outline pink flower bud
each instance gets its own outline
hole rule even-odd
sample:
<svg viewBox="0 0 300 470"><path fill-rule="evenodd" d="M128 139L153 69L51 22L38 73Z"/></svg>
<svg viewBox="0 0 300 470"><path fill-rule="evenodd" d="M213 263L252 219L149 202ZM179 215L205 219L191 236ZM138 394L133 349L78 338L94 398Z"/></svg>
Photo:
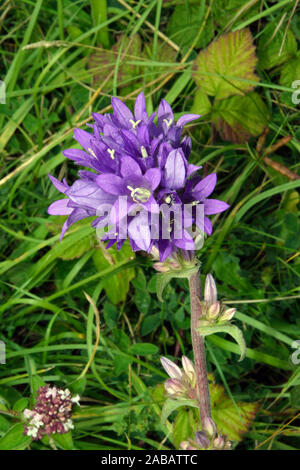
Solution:
<svg viewBox="0 0 300 470"><path fill-rule="evenodd" d="M230 321L232 319L236 312L236 309L234 308L228 308L230 309L226 309L224 313L222 315L220 319L222 321Z"/></svg>
<svg viewBox="0 0 300 470"><path fill-rule="evenodd" d="M214 279L211 274L208 274L206 277L204 295L204 300L210 304L211 304L217 301L217 292L216 285Z"/></svg>
<svg viewBox="0 0 300 470"><path fill-rule="evenodd" d="M213 438L215 436L216 432L216 426L213 420L209 417L205 417L203 421L202 430L211 438Z"/></svg>
<svg viewBox="0 0 300 470"><path fill-rule="evenodd" d="M179 380L175 379L168 379L164 384L165 389L167 393L171 396L177 397L184 396L186 391L185 392L185 388L183 385Z"/></svg>
<svg viewBox="0 0 300 470"><path fill-rule="evenodd" d="M194 387L196 384L196 374L194 366L191 360L185 356L182 356L182 364L184 371L186 374L192 387Z"/></svg>
<svg viewBox="0 0 300 470"><path fill-rule="evenodd" d="M195 442L200 449L206 449L210 446L210 442L204 432L200 431L199 433L199 431L195 433Z"/></svg>
<svg viewBox="0 0 300 470"><path fill-rule="evenodd" d="M218 436L218 437L214 439L213 445L215 449L220 450L222 450L224 448L225 442L223 437L222 436Z"/></svg>
<svg viewBox="0 0 300 470"><path fill-rule="evenodd" d="M219 314L220 310L220 304L219 302L215 302L209 306L207 313L207 318L208 316L209 320L213 320L216 319Z"/></svg>
<svg viewBox="0 0 300 470"><path fill-rule="evenodd" d="M169 376L172 378L180 380L182 379L182 373L179 367L172 361L164 357L163 356L160 360L162 365Z"/></svg>
<svg viewBox="0 0 300 470"><path fill-rule="evenodd" d="M185 450L187 450L189 448L190 444L188 441L182 441L180 444L180 449Z"/></svg>

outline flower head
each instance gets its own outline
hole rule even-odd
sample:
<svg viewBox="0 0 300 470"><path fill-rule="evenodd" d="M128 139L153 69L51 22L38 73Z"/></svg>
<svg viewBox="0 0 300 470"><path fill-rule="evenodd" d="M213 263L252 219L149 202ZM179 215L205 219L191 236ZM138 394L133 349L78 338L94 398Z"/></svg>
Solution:
<svg viewBox="0 0 300 470"><path fill-rule="evenodd" d="M209 198L216 184L216 173L203 178L196 173L201 167L188 163L188 159L191 149L191 141L189 137L182 138L183 126L201 116L193 114L184 115L175 122L171 107L165 100L161 101L157 113L157 124L153 123L156 114L147 115L144 93L140 93L136 100L133 113L120 99L112 98L113 113L103 115L94 113L94 124L90 125L92 133L79 129L75 129L74 136L83 149L68 149L63 152L66 157L73 160L79 165L89 168L78 172L79 177L70 187L65 179L61 182L50 175L51 183L67 197L56 201L49 206L48 213L55 215L69 215L62 229L61 238L69 227L77 221L92 216L96 217L91 224L101 232L101 239L108 242L107 248L116 243L119 250L127 237L134 251L142 250L150 253L154 247L157 251L161 262L179 250L194 250L196 237L200 233L212 234L212 227L208 215L219 213L227 209L228 205L224 202Z"/></svg>
<svg viewBox="0 0 300 470"><path fill-rule="evenodd" d="M48 435L57 433L61 434L66 433L74 427L71 417L72 413L72 408L74 404L79 404L79 394L73 397L68 388L64 390L53 386L45 385L39 389L35 406L34 406L33 410L25 409L23 413L26 420L27 420L24 433L36 440L41 439L44 435Z"/></svg>

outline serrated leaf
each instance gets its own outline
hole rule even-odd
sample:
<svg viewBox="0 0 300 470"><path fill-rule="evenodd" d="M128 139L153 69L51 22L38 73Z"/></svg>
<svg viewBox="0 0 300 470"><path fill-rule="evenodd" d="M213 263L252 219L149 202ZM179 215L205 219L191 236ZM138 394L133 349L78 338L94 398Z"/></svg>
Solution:
<svg viewBox="0 0 300 470"><path fill-rule="evenodd" d="M243 8L244 10L242 14L238 16L237 20L240 22L255 15L255 14L259 12L259 2L257 2L249 8L245 8L246 4L245 0L220 0L212 2L212 10L214 19L217 24L223 28L228 25L240 9ZM252 1L248 4L253 3ZM232 25L236 24L234 22Z"/></svg>
<svg viewBox="0 0 300 470"><path fill-rule="evenodd" d="M7 432L0 440L0 450L24 450L31 442L31 437L24 435L24 423L17 423L10 428Z"/></svg>
<svg viewBox="0 0 300 470"><path fill-rule="evenodd" d="M176 63L176 51L164 41L158 40L157 45L157 49L156 60L161 63ZM143 57L151 61L153 57L153 46L152 42L150 42L145 44L142 56ZM153 72L157 76L167 71L168 72L171 70L169 66L161 65L153 67Z"/></svg>
<svg viewBox="0 0 300 470"><path fill-rule="evenodd" d="M129 354L142 355L142 356L147 355L151 355L155 354L159 352L159 348L155 345L150 343L135 343L130 347L128 352Z"/></svg>
<svg viewBox="0 0 300 470"><path fill-rule="evenodd" d="M130 62L139 60L141 53L141 40L139 35L137 34L130 37L120 35L117 39L117 41L109 50L100 48L97 52L91 55L88 62L88 65L93 77L93 86L97 87L101 86L102 82L107 79L108 75L112 75L106 83L105 88L109 89L113 87L114 76L119 55L120 54L117 71L117 79L118 87L121 88L130 84L139 73L139 66L131 64Z"/></svg>
<svg viewBox="0 0 300 470"><path fill-rule="evenodd" d="M163 425L165 425L170 414L177 409L184 406L189 406L197 408L198 406L196 400L178 399L172 399L168 398L165 402L162 410L161 417L161 421Z"/></svg>
<svg viewBox="0 0 300 470"><path fill-rule="evenodd" d="M174 10L168 22L166 32L168 36L171 39L182 48L190 46L192 44L202 25L204 17L206 11L205 6L205 2L201 2L201 4L192 5L187 2L182 5L177 5ZM214 30L212 16L210 15L194 48L204 48L212 38Z"/></svg>
<svg viewBox="0 0 300 470"><path fill-rule="evenodd" d="M212 117L212 121L224 140L228 140L235 143L244 143L248 141L251 136L256 136L261 135L268 122L268 110L258 93L252 92L244 96L233 96L224 100L216 101L213 108Z"/></svg>
<svg viewBox="0 0 300 470"><path fill-rule="evenodd" d="M129 288L130 281L134 278L135 272L133 268L130 268L116 274L108 279L103 279L104 288L108 298L114 305L126 300L126 298ZM96 250L93 256L93 260L98 271L104 270L113 265L115 265L128 259L129 260L134 258L134 255L128 242L125 242L121 249L118 251L115 245L106 251L104 244L100 244L100 248Z"/></svg>
<svg viewBox="0 0 300 470"><path fill-rule="evenodd" d="M212 106L210 101L206 93L204 93L201 89L197 89L194 96L194 101L192 106L191 113L199 114L202 116L210 113Z"/></svg>
<svg viewBox="0 0 300 470"><path fill-rule="evenodd" d="M245 92L253 90L254 86L245 80L258 82L259 78L255 73L255 69L257 61L253 39L250 30L246 28L242 30L226 34L213 41L205 50L200 52L194 63L193 77L195 81L201 88L206 93L219 99L223 99L236 94L241 95Z"/></svg>
<svg viewBox="0 0 300 470"><path fill-rule="evenodd" d="M233 337L238 344L241 350L241 355L239 361L241 361L244 359L246 352L246 344L242 332L236 325L230 324L215 324L207 326L201 326L196 329L198 333L202 336L206 336L217 333L226 333Z"/></svg>
<svg viewBox="0 0 300 470"><path fill-rule="evenodd" d="M292 87L292 83L297 80L299 80L300 74L300 53L297 54L297 55L293 57L284 64L281 69L280 80L280 85L288 87Z"/></svg>
<svg viewBox="0 0 300 470"><path fill-rule="evenodd" d="M259 407L258 402L249 403L243 402L236 402L236 405L232 401L225 393L224 388L220 385L214 383L209 385L212 409L212 417L221 433L227 435L231 441L241 441L243 436L249 429L251 424L254 419ZM237 411L236 407L238 408L239 412Z"/></svg>
<svg viewBox="0 0 300 470"><path fill-rule="evenodd" d="M172 434L174 447L178 450L180 443L188 438L193 436L199 425L196 420L194 413L192 409L181 409L178 413L174 422L173 427L173 432Z"/></svg>
<svg viewBox="0 0 300 470"><path fill-rule="evenodd" d="M277 31L275 35L274 34L275 28L277 28L277 23L269 24L261 36L258 45L258 49L257 51L259 59L259 64L262 68L269 69L282 64L297 53L297 43L294 35L290 29L288 30L285 39L284 36L284 29L282 28Z"/></svg>

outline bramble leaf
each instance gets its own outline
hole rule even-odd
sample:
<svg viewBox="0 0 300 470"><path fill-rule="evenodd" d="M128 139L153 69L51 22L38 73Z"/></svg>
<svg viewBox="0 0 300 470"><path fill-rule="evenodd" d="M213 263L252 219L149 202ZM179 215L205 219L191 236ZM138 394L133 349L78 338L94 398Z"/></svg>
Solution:
<svg viewBox="0 0 300 470"><path fill-rule="evenodd" d="M284 36L284 31L279 29L274 35L275 26L276 28L278 26L274 23L269 25L265 30L261 36L258 45L257 51L259 59L259 65L265 69L269 69L282 64L297 53L297 45L296 40L294 35L290 29L288 30L285 39Z"/></svg>
<svg viewBox="0 0 300 470"><path fill-rule="evenodd" d="M224 100L216 101L213 108L212 116L212 120L224 140L228 140L235 143L244 143L248 141L251 136L256 136L261 135L268 122L268 109L259 95L254 92L252 92L244 96L233 96Z"/></svg>
<svg viewBox="0 0 300 470"><path fill-rule="evenodd" d="M210 95L214 96L218 99L226 98L232 95L242 95L246 92L253 90L254 85L246 81L258 82L259 78L255 73L255 69L257 61L253 39L250 30L247 28L242 30L226 34L221 36L210 44L205 50L200 52L194 64L193 78L203 91Z"/></svg>

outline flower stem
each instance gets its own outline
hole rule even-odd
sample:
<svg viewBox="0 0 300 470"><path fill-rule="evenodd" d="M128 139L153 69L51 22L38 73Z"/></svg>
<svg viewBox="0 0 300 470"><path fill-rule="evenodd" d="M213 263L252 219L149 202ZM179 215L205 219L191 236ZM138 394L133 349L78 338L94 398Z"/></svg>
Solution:
<svg viewBox="0 0 300 470"><path fill-rule="evenodd" d="M189 279L191 310L191 333L195 367L197 380L198 398L201 422L203 423L204 417L211 417L211 411L208 381L206 362L205 351L204 338L198 334L196 330L202 311L200 302L201 298L201 288L200 273L196 272Z"/></svg>

